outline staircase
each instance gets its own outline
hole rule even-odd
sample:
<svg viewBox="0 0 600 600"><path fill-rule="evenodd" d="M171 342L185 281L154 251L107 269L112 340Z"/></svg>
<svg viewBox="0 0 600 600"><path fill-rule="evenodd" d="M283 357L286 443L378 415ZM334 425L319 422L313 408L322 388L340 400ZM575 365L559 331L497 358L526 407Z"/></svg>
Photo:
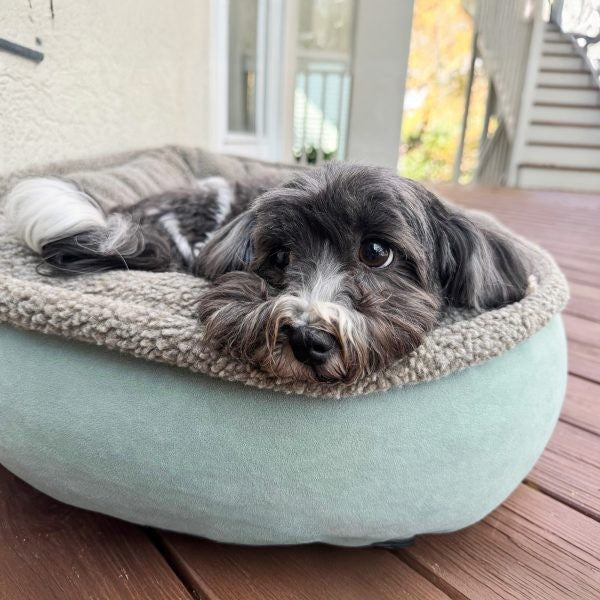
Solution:
<svg viewBox="0 0 600 600"><path fill-rule="evenodd" d="M481 58L488 81L488 96L479 148L479 158L475 180L492 186L505 185L527 188L540 188L599 192L600 188L600 81L599 66L589 51L590 45L600 41L585 34L587 21L595 15L600 16L600 7L587 0L463 0L463 7L472 14L474 25L473 53L467 89L460 142L455 161L455 181L459 178L469 111L470 93L477 56ZM588 45L585 50L576 44L574 35ZM564 14L570 15L565 24ZM572 11L579 6L578 13Z"/></svg>
<svg viewBox="0 0 600 600"><path fill-rule="evenodd" d="M547 23L544 30L535 89L525 128L524 142L517 165L517 186L528 188L546 188L600 191L600 88L594 82L588 66L576 48L571 37L561 32L555 25Z"/></svg>

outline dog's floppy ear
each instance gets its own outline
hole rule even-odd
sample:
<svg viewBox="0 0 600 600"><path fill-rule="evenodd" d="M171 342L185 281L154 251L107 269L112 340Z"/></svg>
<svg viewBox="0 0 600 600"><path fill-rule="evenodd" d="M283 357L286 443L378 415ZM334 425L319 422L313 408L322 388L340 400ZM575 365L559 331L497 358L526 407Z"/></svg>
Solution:
<svg viewBox="0 0 600 600"><path fill-rule="evenodd" d="M527 267L514 242L499 229L476 216L469 216L450 207L441 204L442 209L438 216L438 224L440 231L437 256L439 275L443 295L447 304L453 306L481 309L497 308L522 299L525 295L528 283Z"/></svg>
<svg viewBox="0 0 600 600"><path fill-rule="evenodd" d="M253 252L252 235L254 227L254 216L252 211L246 211L215 232L208 242L203 246L194 264L194 273L205 277L209 279L213 279L225 273L232 271L246 271L252 259Z"/></svg>

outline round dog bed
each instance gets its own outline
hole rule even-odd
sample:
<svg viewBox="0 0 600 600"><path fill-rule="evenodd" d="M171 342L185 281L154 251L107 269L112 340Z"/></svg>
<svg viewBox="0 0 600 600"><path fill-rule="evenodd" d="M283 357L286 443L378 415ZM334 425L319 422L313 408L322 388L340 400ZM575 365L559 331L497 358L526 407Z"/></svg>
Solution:
<svg viewBox="0 0 600 600"><path fill-rule="evenodd" d="M533 264L532 285L524 300L495 311L449 315L413 354L377 374L352 385L300 384L276 380L205 348L194 311L206 282L178 273L114 272L69 279L45 278L36 272L36 259L3 230L0 222L0 322L0 416L0 462L32 485L65 502L135 522L232 542L250 544L286 544L319 541L348 546L407 539L422 533L452 531L476 522L502 502L526 475L545 446L560 412L566 382L566 349L560 315L568 294L564 279L549 255L529 244L523 245ZM166 149L44 169L46 173L68 173L106 204L119 198L129 202L166 186L184 185L200 175L227 174L235 170L264 170L265 177L287 177L289 173L256 163L214 156L197 150Z"/></svg>

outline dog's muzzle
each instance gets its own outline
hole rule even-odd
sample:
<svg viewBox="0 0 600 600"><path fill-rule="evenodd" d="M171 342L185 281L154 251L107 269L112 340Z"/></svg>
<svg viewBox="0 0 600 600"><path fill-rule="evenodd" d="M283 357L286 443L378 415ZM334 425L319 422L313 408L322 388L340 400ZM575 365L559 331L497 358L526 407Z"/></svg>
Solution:
<svg viewBox="0 0 600 600"><path fill-rule="evenodd" d="M284 325L282 328L282 333L287 336L289 344L295 357L299 362L312 366L319 366L325 364L336 347L337 343L334 336L324 331L317 328L304 325Z"/></svg>

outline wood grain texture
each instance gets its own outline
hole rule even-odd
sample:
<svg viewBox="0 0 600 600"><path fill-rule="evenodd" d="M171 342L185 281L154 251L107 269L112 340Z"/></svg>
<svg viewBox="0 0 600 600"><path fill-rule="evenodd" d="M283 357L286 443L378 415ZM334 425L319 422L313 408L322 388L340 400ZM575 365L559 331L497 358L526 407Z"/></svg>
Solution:
<svg viewBox="0 0 600 600"><path fill-rule="evenodd" d="M560 422L557 426L548 446L527 479L541 490L564 503L600 521L600 440L599 436L566 423Z"/></svg>
<svg viewBox="0 0 600 600"><path fill-rule="evenodd" d="M600 383L600 324L592 321L571 315L563 315L567 333L569 354L569 372L592 381Z"/></svg>
<svg viewBox="0 0 600 600"><path fill-rule="evenodd" d="M571 600L580 599L590 600L600 597L600 524L533 489L523 485L503 505L479 524L451 535L427 536L412 547L397 552L400 557L455 599L484 600Z"/></svg>
<svg viewBox="0 0 600 600"><path fill-rule="evenodd" d="M173 600L190 598L189 594L142 530L136 526L62 504L35 490L0 467L0 599L5 600L78 600L85 598L113 600L122 599Z"/></svg>
<svg viewBox="0 0 600 600"><path fill-rule="evenodd" d="M288 547L249 547L226 545L170 533L160 533L164 546L180 576L194 593L211 600L347 600L405 599L409 600L448 600L446 595L387 550L379 549L345 549L319 545Z"/></svg>
<svg viewBox="0 0 600 600"><path fill-rule="evenodd" d="M589 264L576 258L557 257L555 253L553 253L555 258L569 281L569 283L578 283L587 285L591 285L600 289L600 274L596 271L591 270ZM549 250L549 245L545 247Z"/></svg>
<svg viewBox="0 0 600 600"><path fill-rule="evenodd" d="M545 191L506 189L469 186L465 187L440 184L433 187L439 193L462 206L488 211L516 232L538 243L551 252L572 283L600 288L600 235L600 197L596 195ZM597 315L597 306L591 313ZM591 318L588 314L582 315Z"/></svg>
<svg viewBox="0 0 600 600"><path fill-rule="evenodd" d="M567 315L565 318L565 324L567 329L568 339L572 341L590 346L597 349L600 349L600 324L587 319L572 315Z"/></svg>
<svg viewBox="0 0 600 600"><path fill-rule="evenodd" d="M600 323L600 287L569 281L571 297L567 307L567 312L575 316L580 317Z"/></svg>
<svg viewBox="0 0 600 600"><path fill-rule="evenodd" d="M600 349L595 347L570 340L568 345L569 363L569 372L580 377L588 379L595 382L600 383L600 374L598 366L600 361Z"/></svg>
<svg viewBox="0 0 600 600"><path fill-rule="evenodd" d="M600 436L600 384L571 375L569 377L566 398L561 415L561 420Z"/></svg>

